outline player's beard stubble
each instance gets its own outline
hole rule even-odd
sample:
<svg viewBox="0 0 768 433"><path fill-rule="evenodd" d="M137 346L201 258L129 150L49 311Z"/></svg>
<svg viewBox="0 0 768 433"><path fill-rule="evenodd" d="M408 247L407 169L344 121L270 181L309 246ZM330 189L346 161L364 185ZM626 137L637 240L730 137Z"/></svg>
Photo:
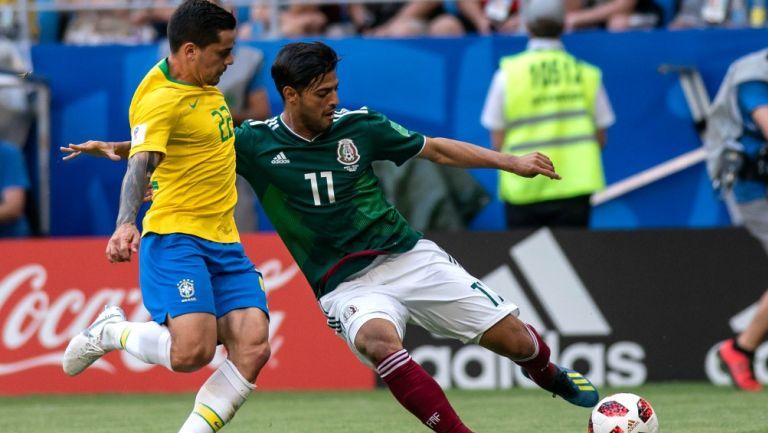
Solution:
<svg viewBox="0 0 768 433"><path fill-rule="evenodd" d="M299 117L306 128L308 130L314 135L318 135L330 129L333 122L333 113L336 107L330 107L328 112L314 109L304 106L299 113Z"/></svg>

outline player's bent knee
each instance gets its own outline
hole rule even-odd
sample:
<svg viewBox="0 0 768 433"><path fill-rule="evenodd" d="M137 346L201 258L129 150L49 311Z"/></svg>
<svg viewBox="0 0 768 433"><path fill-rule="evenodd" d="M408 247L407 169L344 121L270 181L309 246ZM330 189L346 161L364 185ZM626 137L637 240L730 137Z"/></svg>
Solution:
<svg viewBox="0 0 768 433"><path fill-rule="evenodd" d="M193 349L183 350L171 350L171 365L174 371L179 372L194 372L209 364L213 360L215 353L215 345L212 349L204 346L199 346Z"/></svg>
<svg viewBox="0 0 768 433"><path fill-rule="evenodd" d="M367 346L365 351L361 350L361 351L374 365L378 365L382 361L391 354L403 349L402 344L376 343Z"/></svg>
<svg viewBox="0 0 768 433"><path fill-rule="evenodd" d="M480 345L500 355L513 359L523 358L529 356L535 349L535 344L532 336L529 332L524 322L511 315L506 317L498 322L484 333L480 340Z"/></svg>
<svg viewBox="0 0 768 433"><path fill-rule="evenodd" d="M354 343L357 350L375 365L379 363L389 355L403 348L399 335L393 323L383 319L373 319L366 322L359 330L356 335Z"/></svg>
<svg viewBox="0 0 768 433"><path fill-rule="evenodd" d="M253 344L239 347L229 352L229 358L235 365L246 380L252 383L256 380L261 370L271 357L271 348L268 342Z"/></svg>
<svg viewBox="0 0 768 433"><path fill-rule="evenodd" d="M253 346L250 348L248 356L253 362L258 369L264 366L268 361L271 356L271 348L268 342L264 342Z"/></svg>

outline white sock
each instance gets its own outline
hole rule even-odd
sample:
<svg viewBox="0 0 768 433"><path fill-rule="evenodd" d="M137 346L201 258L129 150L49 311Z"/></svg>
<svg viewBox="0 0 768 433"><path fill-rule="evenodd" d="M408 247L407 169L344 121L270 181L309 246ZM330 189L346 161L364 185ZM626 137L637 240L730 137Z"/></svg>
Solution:
<svg viewBox="0 0 768 433"><path fill-rule="evenodd" d="M170 358L171 344L171 336L167 327L154 322L139 323L135 322L120 322L106 325L102 335L102 343L106 349L123 349L138 359L149 364L161 365L172 371Z"/></svg>
<svg viewBox="0 0 768 433"><path fill-rule="evenodd" d="M201 388L196 396L194 409L179 431L179 433L215 433L234 417L235 413L246 400L249 394L256 387L243 377L231 361L227 359L208 379Z"/></svg>

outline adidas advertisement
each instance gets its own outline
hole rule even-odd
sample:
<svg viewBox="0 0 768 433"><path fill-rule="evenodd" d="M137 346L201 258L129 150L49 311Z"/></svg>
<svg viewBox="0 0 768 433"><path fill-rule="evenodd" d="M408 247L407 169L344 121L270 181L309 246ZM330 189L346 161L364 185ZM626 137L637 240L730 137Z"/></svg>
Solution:
<svg viewBox="0 0 768 433"><path fill-rule="evenodd" d="M719 384L729 383L730 379L720 367L715 352L721 341L744 329L760 296L768 286L768 259L759 244L741 229L671 231L596 231L543 229L536 231L516 231L497 233L427 234L428 238L438 243L468 270L505 299L519 306L521 319L534 325L550 345L554 362L580 370L598 385L623 387L664 380L706 380ZM417 327L409 326L404 343L414 359L423 364L444 387L468 389L490 389L534 386L512 362L479 347L433 336ZM755 372L758 380L768 384L768 344L763 344L756 353Z"/></svg>

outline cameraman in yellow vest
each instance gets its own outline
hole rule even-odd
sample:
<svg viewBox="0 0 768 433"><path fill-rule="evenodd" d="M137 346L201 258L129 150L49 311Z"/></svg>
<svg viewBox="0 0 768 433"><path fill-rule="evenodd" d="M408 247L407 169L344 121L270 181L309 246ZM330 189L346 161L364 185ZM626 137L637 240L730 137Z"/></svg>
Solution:
<svg viewBox="0 0 768 433"><path fill-rule="evenodd" d="M550 157L563 180L555 181L539 177L531 179L517 177L506 173L499 174L499 196L505 202L507 227L567 226L572 227L589 227L591 194L603 188L605 183L600 153L605 142L605 130L614 123L615 117L601 79L601 72L597 67L577 59L565 51L560 39L564 26L564 9L562 0L524 0L522 13L530 36L526 52L502 58L487 95L481 119L482 125L491 131L491 141L494 149L518 155L539 151Z"/></svg>

